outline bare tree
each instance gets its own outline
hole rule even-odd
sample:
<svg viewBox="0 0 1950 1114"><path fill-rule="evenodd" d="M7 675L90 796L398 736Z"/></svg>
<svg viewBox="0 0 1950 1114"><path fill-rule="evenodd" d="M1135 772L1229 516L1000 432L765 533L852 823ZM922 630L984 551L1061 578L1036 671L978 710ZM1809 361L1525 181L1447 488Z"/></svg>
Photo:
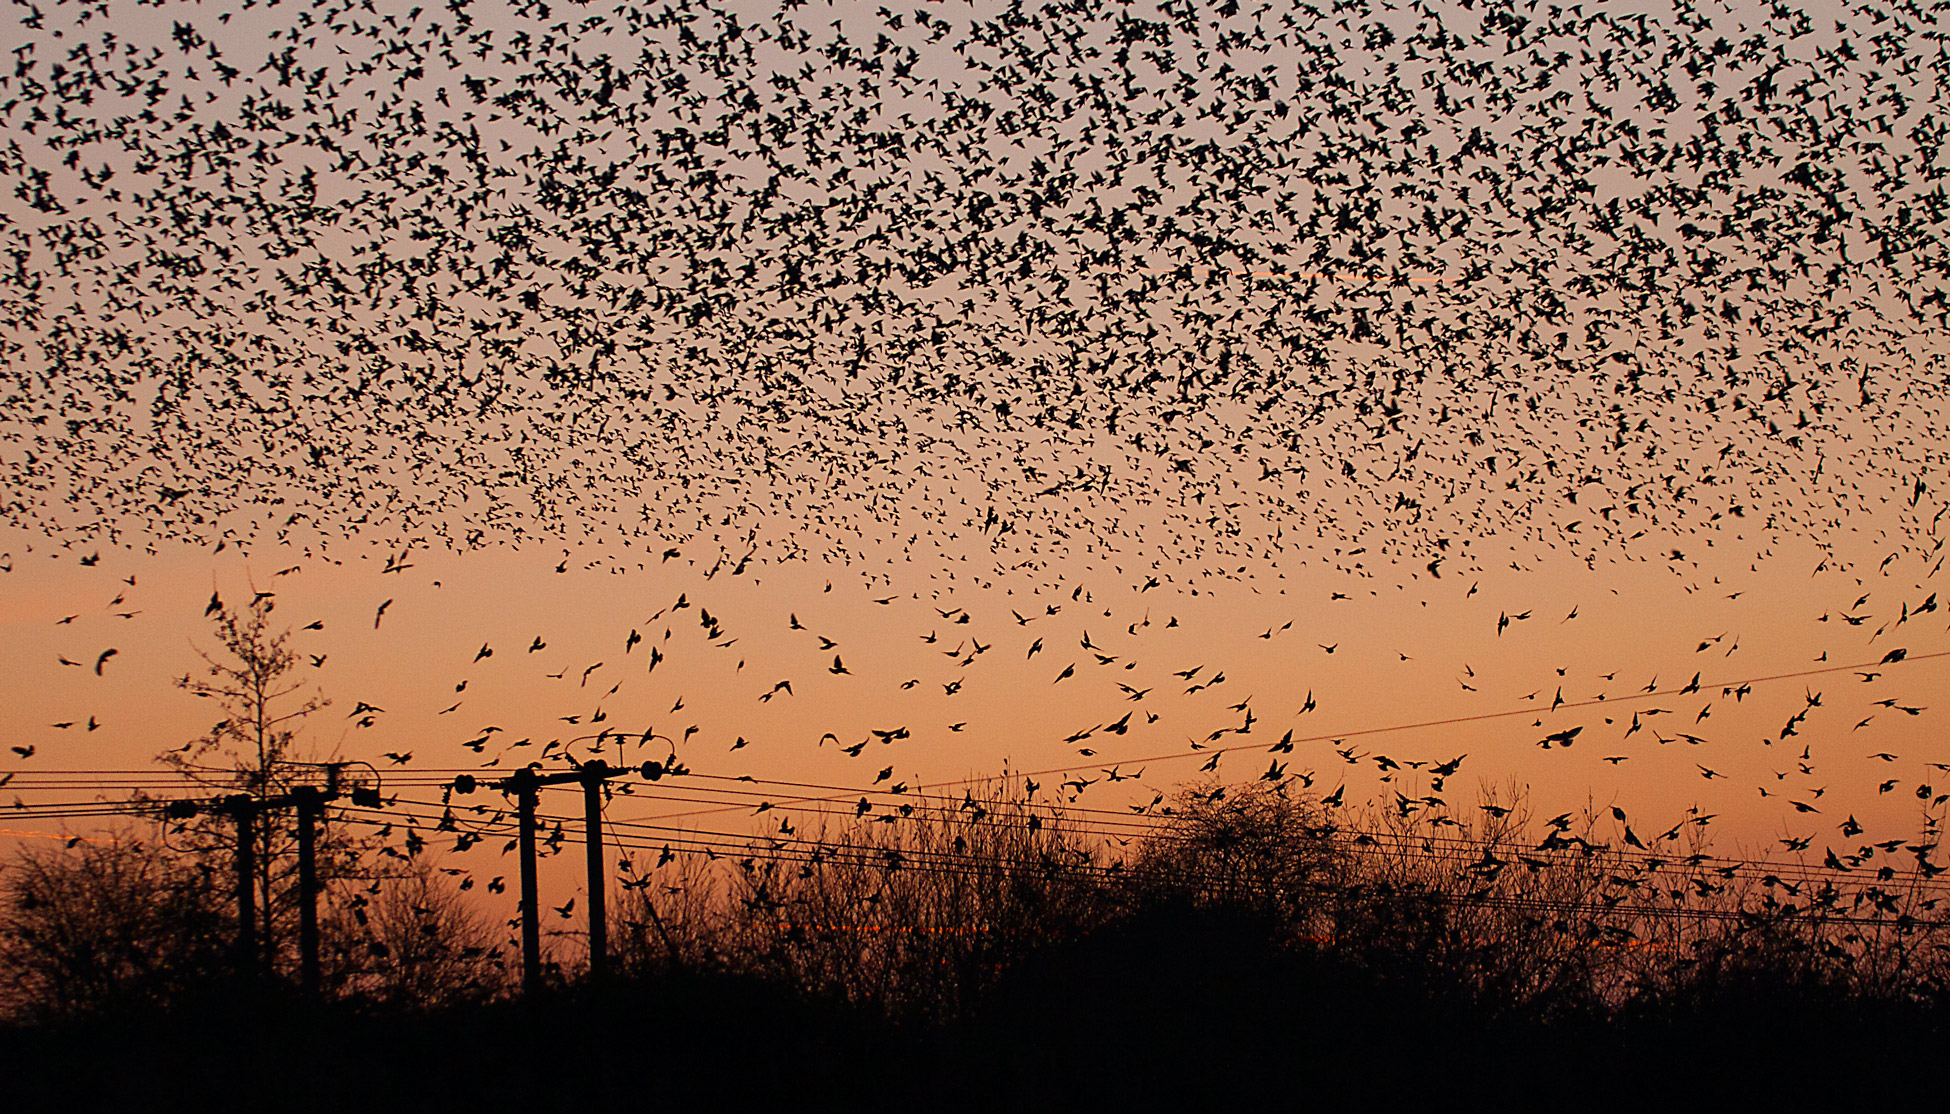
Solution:
<svg viewBox="0 0 1950 1114"><path fill-rule="evenodd" d="M340 991L391 1005L422 1009L440 1008L491 997L507 989L508 958L492 926L439 865L423 854L407 857L402 864L364 888L341 885L341 898L323 927L328 944L330 977Z"/></svg>
<svg viewBox="0 0 1950 1114"><path fill-rule="evenodd" d="M746 850L705 864L693 855L666 855L618 900L618 959L624 969L651 970L704 967L733 970L877 1005L898 1016L944 1020L963 1014L1012 960L1094 922L1102 872L1083 833L1054 807L1034 804L1018 782L1002 781L969 789L961 802L925 800L877 818L835 822L788 841L757 839Z"/></svg>
<svg viewBox="0 0 1950 1114"><path fill-rule="evenodd" d="M301 659L289 646L290 630L273 628L270 618L276 603L269 593L255 593L252 602L240 610L224 606L213 596L212 605L220 650L215 654L198 649L204 667L202 676L186 674L175 683L196 697L215 701L224 716L203 736L158 758L205 784L263 796L286 784L300 726L307 717L329 705L329 701L297 677ZM212 758L223 763L223 767L210 766Z"/></svg>
<svg viewBox="0 0 1950 1114"><path fill-rule="evenodd" d="M1231 786L1209 785L1184 789L1173 798L1166 817L1136 850L1129 873L1131 895L1141 901L1178 900L1250 910L1303 936L1322 938L1329 935L1332 903L1327 898L1343 881L1347 865L1322 806L1309 795L1295 793L1288 784L1255 783Z"/></svg>
<svg viewBox="0 0 1950 1114"><path fill-rule="evenodd" d="M159 761L180 771L216 796L241 796L261 801L325 780L327 765L302 746L301 729L308 718L331 703L301 676L302 658L290 647L291 631L273 624L273 595L254 591L250 603L234 609L213 596L209 613L214 617L217 648L197 651L203 669L176 679L176 686L215 705L222 717L204 735L158 756ZM290 945L296 909L296 838L285 811L263 814L255 826L255 903L261 914L263 955L274 960ZM235 852L234 822L224 814L207 812L171 823L170 835L180 848L205 864L227 863ZM359 851L340 835L321 841L319 864L321 879L343 873Z"/></svg>
<svg viewBox="0 0 1950 1114"><path fill-rule="evenodd" d="M198 982L225 970L230 918L210 872L126 833L97 840L75 840L69 847L20 852L6 869L0 889L0 1000L7 1012L23 1019L50 1020L167 1002Z"/></svg>

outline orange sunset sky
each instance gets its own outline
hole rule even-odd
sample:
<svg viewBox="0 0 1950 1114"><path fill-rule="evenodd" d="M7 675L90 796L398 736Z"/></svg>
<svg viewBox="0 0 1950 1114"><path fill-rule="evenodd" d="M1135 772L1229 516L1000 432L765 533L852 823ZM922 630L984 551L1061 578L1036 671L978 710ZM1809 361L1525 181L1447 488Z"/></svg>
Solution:
<svg viewBox="0 0 1950 1114"><path fill-rule="evenodd" d="M1272 778L1378 805L1439 794L1459 816L1522 788L1536 817L1618 806L1644 834L1710 815L1716 851L1762 855L1916 836L1950 784L1950 606L1937 606L1945 501L1940 159L1943 59L1863 7L1674 6L1616 19L1548 5L939 5L451 5L59 5L15 22L0 89L1 200L0 405L0 806L127 795L71 773L146 771L168 793L156 756L209 730L211 709L173 684L216 647L206 607L270 593L308 686L332 701L301 728L311 754L363 762L430 817L453 774L598 756L634 763L675 754L696 778L612 801L610 818L741 834L818 821L791 798L855 799L1027 772L1047 799L1129 815L1188 784ZM10 840L68 836L97 821L0 820Z"/></svg>

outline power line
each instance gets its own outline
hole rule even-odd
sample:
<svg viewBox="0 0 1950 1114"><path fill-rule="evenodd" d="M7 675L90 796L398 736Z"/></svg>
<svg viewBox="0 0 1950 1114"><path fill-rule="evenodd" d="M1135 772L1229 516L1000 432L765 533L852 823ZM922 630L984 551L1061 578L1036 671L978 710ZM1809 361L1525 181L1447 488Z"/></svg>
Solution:
<svg viewBox="0 0 1950 1114"><path fill-rule="evenodd" d="M1950 650L1904 656L1898 663L1881 661L1839 665L1627 694L1619 697L1566 702L1552 710L1612 706L1718 688L1728 691L1744 686L1844 672L1853 672L1950 657ZM68 775L70 783L24 781L18 788L146 788L194 780L186 772L173 775L151 771L54 770L16 772L16 776ZM1328 742L1538 714L1536 708L1530 707L1292 738L1292 744ZM926 783L908 788L903 795L868 787L849 787L708 774L689 774L701 778L824 790L845 795L931 797L931 790L968 787L995 780L994 776L977 776ZM1113 767L1237 753L1263 749L1256 742L1113 760ZM450 784L455 776L484 777L483 767L467 768L426 768L394 771L394 779L405 784ZM1002 778L1035 778L1103 769L1104 761L1002 774ZM774 803L774 807L812 803L840 803L837 797L808 796ZM720 810L699 810L700 815L743 807L731 804Z"/></svg>
<svg viewBox="0 0 1950 1114"><path fill-rule="evenodd" d="M462 806L457 812L451 802L420 801L396 796L381 806L335 805L335 811L378 812L388 821L440 831L466 824L482 837L508 835L506 823L465 815L484 806ZM1488 840L1466 836L1365 829L1335 824L1325 828L1335 835L1379 848L1418 850L1426 854L1437 849L1476 852L1501 849L1523 854L1524 847L1511 840ZM1714 870L1763 871L1782 877L1839 877L1849 873L1787 861L1647 851L1636 857L1645 862L1667 863L1683 861L1689 866ZM163 799L118 803L95 801L49 802L5 811L21 819L97 818L117 816L160 816L171 802ZM1198 838L1170 830L1179 822L1196 822L1180 816L1113 817L1117 824L1136 838L1175 840ZM723 813L721 808L606 822L619 831L677 833L699 830L659 822ZM726 833L727 838L778 840L782 837L805 844L825 841L789 833ZM1076 821L1068 813L1096 811L1048 804L1052 823L1080 824L1090 834L1089 820ZM849 810L816 809L790 803L773 806L780 811L808 811L821 816L845 815ZM562 827L574 822L576 817L537 812L537 821ZM1926 870L1896 870L1889 880L1931 876ZM654 798L685 802L680 794ZM1604 854L1608 849L1588 845L1592 854ZM889 819L907 819L895 813L885 813ZM1906 845L1913 853L1926 845Z"/></svg>

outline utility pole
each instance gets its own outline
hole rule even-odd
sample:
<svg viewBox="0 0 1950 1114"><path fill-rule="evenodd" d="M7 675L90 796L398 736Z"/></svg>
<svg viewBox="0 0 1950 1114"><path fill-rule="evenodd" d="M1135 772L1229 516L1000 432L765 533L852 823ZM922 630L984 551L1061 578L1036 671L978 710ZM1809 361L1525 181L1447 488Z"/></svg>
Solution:
<svg viewBox="0 0 1950 1114"><path fill-rule="evenodd" d="M299 862L301 985L307 995L316 994L320 985L319 932L317 914L318 882L316 852L317 835L325 804L339 796L336 768L326 789L302 785L279 797L256 798L244 793L216 799L173 801L165 807L164 816L171 820L185 820L204 812L227 814L236 823L235 890L237 909L234 961L240 974L253 979L262 974L269 956L265 952L257 899L257 843L260 815L291 808L297 813ZM376 791L354 788L355 801L377 803ZM261 913L268 919L268 908Z"/></svg>
<svg viewBox="0 0 1950 1114"><path fill-rule="evenodd" d="M255 803L249 796L237 795L224 802L235 819L237 832L236 866L237 932L235 948L239 973L253 979L258 973L255 880Z"/></svg>
<svg viewBox="0 0 1950 1114"><path fill-rule="evenodd" d="M324 795L315 788L307 786L291 789L290 796L296 807L298 830L300 906L301 990L306 997L316 996L320 987L319 934L317 912L318 882L316 864L316 826L323 810Z"/></svg>
<svg viewBox="0 0 1950 1114"><path fill-rule="evenodd" d="M531 769L522 769L507 780L517 797L521 897L520 910L524 995L532 995L540 989L541 974L539 942L538 891L536 864L536 811L538 792L538 779Z"/></svg>
<svg viewBox="0 0 1950 1114"><path fill-rule="evenodd" d="M596 760L584 765L580 773L584 793L589 944L589 980L599 984L607 974L607 947L605 882L606 866L602 838L602 788L611 771L605 762Z"/></svg>
<svg viewBox="0 0 1950 1114"><path fill-rule="evenodd" d="M538 775L533 768L520 769L500 783L501 790L516 795L521 887L521 932L524 994L532 994L540 990L539 903L536 857L536 811L540 786L580 783L584 793L588 914L589 918L590 979L597 982L607 974L605 859L601 831L603 782L634 772L653 782L668 773L685 773L681 764L646 762L635 771L610 767L596 759L570 771ZM474 783L469 775L455 779L455 791L471 793Z"/></svg>

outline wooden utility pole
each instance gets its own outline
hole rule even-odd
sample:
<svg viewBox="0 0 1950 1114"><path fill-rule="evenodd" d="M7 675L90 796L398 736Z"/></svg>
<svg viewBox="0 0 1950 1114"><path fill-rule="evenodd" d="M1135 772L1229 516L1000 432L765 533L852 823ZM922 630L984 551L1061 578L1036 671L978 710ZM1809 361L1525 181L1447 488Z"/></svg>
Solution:
<svg viewBox="0 0 1950 1114"><path fill-rule="evenodd" d="M316 855L317 835L325 804L339 796L335 770L326 790L308 786L296 787L281 797L256 798L244 793L216 799L174 801L165 806L164 816L171 820L184 820L205 812L229 815L236 823L235 892L237 907L234 959L238 972L252 979L264 973L269 958L264 943L267 934L260 929L270 910L259 910L257 900L258 841L260 817L282 809L295 809L298 823L300 916L301 984L307 994L316 993L320 984L319 937L317 914L318 882ZM355 800L369 790L354 789Z"/></svg>
<svg viewBox="0 0 1950 1114"><path fill-rule="evenodd" d="M536 811L538 792L538 778L531 770L523 769L515 773L508 781L517 798L521 896L520 913L523 962L523 990L525 995L532 995L540 989L541 975L539 940L538 891L536 860Z"/></svg>
<svg viewBox="0 0 1950 1114"><path fill-rule="evenodd" d="M501 783L502 790L516 795L521 885L521 928L524 994L539 991L541 979L536 851L536 807L540 786L580 783L584 792L590 979L595 982L607 974L606 901L606 860L602 840L602 786L605 781L634 772L653 782L670 773L685 772L681 766L646 761L637 771L614 768L596 759L570 771L538 775L531 767L516 771ZM468 776L465 789L457 778L456 790L471 792L472 778Z"/></svg>
<svg viewBox="0 0 1950 1114"><path fill-rule="evenodd" d="M588 975L592 983L602 982L607 972L607 951L605 883L606 865L602 837L602 784L612 774L606 763L596 760L584 765L580 772L584 795L589 943Z"/></svg>
<svg viewBox="0 0 1950 1114"><path fill-rule="evenodd" d="M308 997L317 995L320 986L319 934L317 912L318 884L316 864L316 826L322 815L324 795L313 787L297 787L289 794L296 807L298 830L300 907L300 983L302 992Z"/></svg>
<svg viewBox="0 0 1950 1114"><path fill-rule="evenodd" d="M256 804L250 797L239 795L228 799L225 803L235 820L237 832L236 866L237 930L235 949L239 973L254 978L258 973L256 910L255 816Z"/></svg>

